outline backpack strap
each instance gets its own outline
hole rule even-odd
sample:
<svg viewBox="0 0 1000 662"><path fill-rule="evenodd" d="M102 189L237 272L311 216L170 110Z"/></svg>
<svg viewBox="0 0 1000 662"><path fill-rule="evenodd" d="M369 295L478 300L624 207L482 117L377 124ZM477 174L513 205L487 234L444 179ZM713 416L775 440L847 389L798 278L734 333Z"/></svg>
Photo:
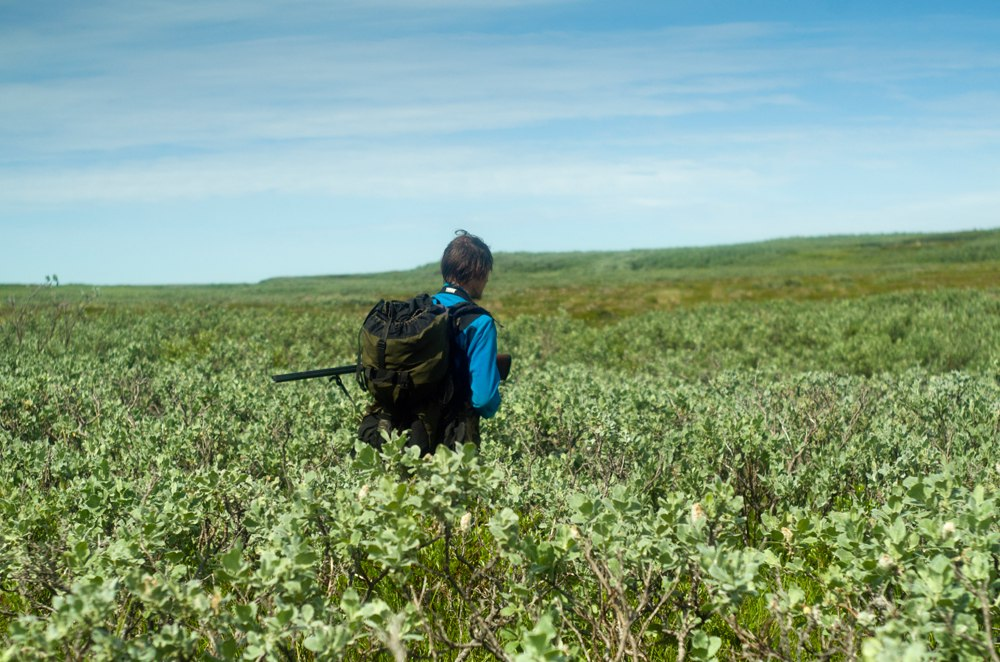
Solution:
<svg viewBox="0 0 1000 662"><path fill-rule="evenodd" d="M470 302L463 302L449 308L449 313L457 331L463 332L477 319L481 316L485 315L492 318L488 311L474 303Z"/></svg>
<svg viewBox="0 0 1000 662"><path fill-rule="evenodd" d="M478 317L485 315L493 319L493 317L491 313L474 302L467 292L459 286L454 286L447 284L438 292L459 296L463 301L452 306L448 307L449 315L454 323L456 331L461 332L465 331Z"/></svg>
<svg viewBox="0 0 1000 662"><path fill-rule="evenodd" d="M461 286L454 286L447 282L438 293L443 293L452 294L460 297L466 301L471 303L473 300L471 296Z"/></svg>
<svg viewBox="0 0 1000 662"><path fill-rule="evenodd" d="M381 370L385 370L386 366L386 355L388 336L394 320L394 307L390 306L385 306L387 318L383 331L379 338L377 346L377 367Z"/></svg>

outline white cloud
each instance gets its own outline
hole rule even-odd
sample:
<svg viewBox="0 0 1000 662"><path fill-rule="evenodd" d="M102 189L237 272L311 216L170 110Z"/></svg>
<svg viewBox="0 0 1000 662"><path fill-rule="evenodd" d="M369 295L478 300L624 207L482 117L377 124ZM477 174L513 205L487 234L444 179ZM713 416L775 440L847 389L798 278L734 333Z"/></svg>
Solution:
<svg viewBox="0 0 1000 662"><path fill-rule="evenodd" d="M392 148L379 150L337 150L321 156L314 152L272 151L178 159L163 159L150 163L14 173L0 180L0 198L10 203L29 204L40 199L47 205L71 204L75 201L129 201L146 203L174 199L220 198L266 192L375 198L460 199L507 197L654 199L669 196L690 201L720 187L730 189L763 183L750 169L667 158L599 159L570 154L546 153L525 154L504 149L426 148L409 150Z"/></svg>
<svg viewBox="0 0 1000 662"><path fill-rule="evenodd" d="M129 12L105 11L68 21L86 28L56 30L56 36L10 28L0 42L0 62L20 62L0 88L0 143L9 158L24 162L40 156L168 146L198 150L240 149L247 142L406 135L425 136L537 126L557 121L589 121L636 117L664 117L794 103L794 81L754 62L761 56L739 45L767 34L774 28L752 24L652 31L640 34L444 34L357 38L339 34L319 34L300 24L298 32L266 31L258 23L260 10L235 9L246 3L213 3L187 12L165 3L144 3ZM210 25L225 18L239 27L244 20L254 25L196 38L177 28L177 24Z"/></svg>
<svg viewBox="0 0 1000 662"><path fill-rule="evenodd" d="M623 34L435 35L357 40L340 36L259 36L177 43L168 39L151 39L148 48L126 48L102 36L49 43L48 55L57 50L76 63L69 71L0 85L0 138L10 157L28 161L38 154L170 146L195 150L240 149L245 143L409 135L424 137L545 126L554 122L679 117L713 113L728 117L768 107L796 108L804 114L831 102L815 100L809 86L824 75L845 76L845 59L882 61L874 72L888 67L884 50L853 52L843 44L821 48L790 42L796 31L776 26L744 24ZM214 5L182 18L192 22L229 14L227 5ZM889 58L906 59L917 72L932 66L923 58L912 64L912 53L892 53ZM2 48L14 58L24 41ZM170 11L165 21L181 21L182 12Z"/></svg>

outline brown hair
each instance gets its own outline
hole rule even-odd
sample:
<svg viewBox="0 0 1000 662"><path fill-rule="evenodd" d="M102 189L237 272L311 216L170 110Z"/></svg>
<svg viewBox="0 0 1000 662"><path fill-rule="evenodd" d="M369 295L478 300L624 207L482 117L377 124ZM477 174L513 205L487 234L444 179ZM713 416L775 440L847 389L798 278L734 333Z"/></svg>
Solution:
<svg viewBox="0 0 1000 662"><path fill-rule="evenodd" d="M463 285L475 279L487 277L493 269L493 259L491 251L482 239L463 230L457 230L455 238L447 245L441 260L441 273L445 281L454 284Z"/></svg>

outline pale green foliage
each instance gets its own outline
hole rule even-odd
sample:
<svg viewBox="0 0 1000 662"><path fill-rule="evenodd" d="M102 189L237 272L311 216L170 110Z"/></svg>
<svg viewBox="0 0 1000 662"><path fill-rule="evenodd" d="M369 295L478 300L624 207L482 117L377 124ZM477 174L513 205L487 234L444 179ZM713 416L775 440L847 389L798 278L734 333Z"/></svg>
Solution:
<svg viewBox="0 0 1000 662"><path fill-rule="evenodd" d="M1000 310L994 293L968 292L814 304L715 307L646 315L598 329L564 317L512 319L499 340L517 361L498 417L484 424L484 442L422 458L395 436L378 452L353 440L361 406L321 382L273 386L268 373L349 362L357 321L312 310L185 308L143 311L122 307L82 314L55 342L44 342L45 319L21 318L17 333L0 330L0 653L3 659L325 659L426 656L521 660L685 658L997 659L1000 464Z"/></svg>

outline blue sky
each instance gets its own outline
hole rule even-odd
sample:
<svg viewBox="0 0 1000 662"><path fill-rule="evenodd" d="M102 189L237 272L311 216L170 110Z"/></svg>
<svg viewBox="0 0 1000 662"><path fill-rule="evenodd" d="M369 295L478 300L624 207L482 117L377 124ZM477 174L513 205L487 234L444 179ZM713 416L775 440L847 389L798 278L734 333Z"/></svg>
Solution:
<svg viewBox="0 0 1000 662"><path fill-rule="evenodd" d="M974 229L1000 226L1000 2L805 1L343 0L313 1L149 0L0 1L0 283L36 283L53 273L63 282L102 284L253 282L273 276L352 273L407 268L435 261L457 227L479 234L497 251L597 250L720 244L787 236Z"/></svg>

